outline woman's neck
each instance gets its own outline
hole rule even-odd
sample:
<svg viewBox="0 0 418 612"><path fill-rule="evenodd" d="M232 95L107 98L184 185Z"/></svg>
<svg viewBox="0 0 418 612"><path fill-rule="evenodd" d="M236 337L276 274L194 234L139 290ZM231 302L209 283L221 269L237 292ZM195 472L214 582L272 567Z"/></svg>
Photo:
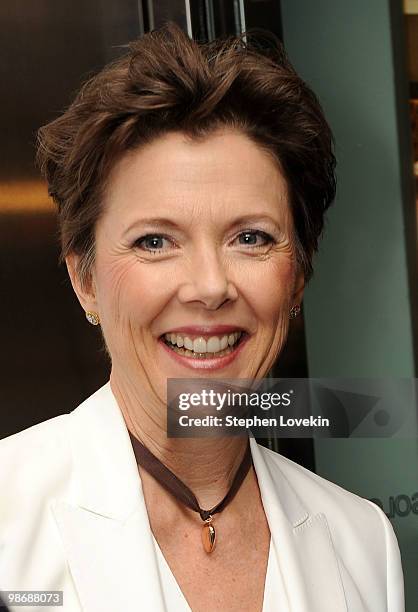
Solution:
<svg viewBox="0 0 418 612"><path fill-rule="evenodd" d="M167 467L191 489L198 500L201 507L207 509L217 504L227 493L244 455L248 440L243 437L215 438L168 438L166 430L166 416L160 406L144 400L131 386L118 384L116 377L111 377L111 387L122 413L128 429L145 446Z"/></svg>

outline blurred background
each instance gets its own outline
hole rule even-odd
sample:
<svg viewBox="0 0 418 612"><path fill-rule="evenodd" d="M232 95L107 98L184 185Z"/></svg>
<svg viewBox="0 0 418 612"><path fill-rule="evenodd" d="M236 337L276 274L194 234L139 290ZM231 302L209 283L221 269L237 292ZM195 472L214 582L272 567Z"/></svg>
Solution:
<svg viewBox="0 0 418 612"><path fill-rule="evenodd" d="M315 275L305 295L303 315L293 322L286 349L270 374L275 377L375 377L416 378L418 359L417 208L418 157L418 0L351 0L189 0L36 0L1 0L0 11L2 50L0 61L1 94L0 101L0 321L1 331L0 438L72 409L107 380L110 369L97 330L88 324L72 290L64 267L58 265L59 248L55 210L34 164L35 130L64 111L82 82L124 51L125 44L168 20L176 21L190 36L203 41L257 27L273 31L284 43L293 65L319 96L335 135L338 164L338 197L329 215L326 232L315 265ZM418 610L418 447L416 439L302 440L262 440L265 444L344 487L378 503L392 521L400 543L404 564L408 611ZM416 424L416 405L410 411Z"/></svg>

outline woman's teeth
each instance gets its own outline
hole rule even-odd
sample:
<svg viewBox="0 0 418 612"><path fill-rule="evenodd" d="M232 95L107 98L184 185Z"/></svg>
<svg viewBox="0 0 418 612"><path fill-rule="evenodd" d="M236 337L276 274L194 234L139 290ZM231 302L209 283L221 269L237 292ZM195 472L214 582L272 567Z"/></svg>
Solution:
<svg viewBox="0 0 418 612"><path fill-rule="evenodd" d="M241 337L243 332L239 331L228 335L224 335L221 337L215 336L207 338L199 337L193 339L183 335L172 333L165 334L164 338L172 350L186 356L196 356L206 358L213 357L215 353L217 357L230 353L235 347Z"/></svg>

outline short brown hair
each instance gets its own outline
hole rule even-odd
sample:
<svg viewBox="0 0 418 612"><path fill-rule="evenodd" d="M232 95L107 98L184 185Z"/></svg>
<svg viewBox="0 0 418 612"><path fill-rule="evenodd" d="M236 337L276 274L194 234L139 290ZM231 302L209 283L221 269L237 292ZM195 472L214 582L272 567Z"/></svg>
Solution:
<svg viewBox="0 0 418 612"><path fill-rule="evenodd" d="M194 138L204 137L220 126L236 128L275 156L287 181L294 222L297 257L307 281L312 273L312 256L317 249L324 222L324 213L335 197L335 161L332 135L317 98L292 67L279 40L266 32L260 45L260 31L201 45L191 39L174 23L169 23L128 45L129 52L105 68L85 84L64 114L39 130L37 161L48 182L50 193L58 205L63 260L72 251L80 256L79 276L83 282L87 279L94 259L94 229L102 209L101 202L109 171L124 153L170 131L181 131Z"/></svg>

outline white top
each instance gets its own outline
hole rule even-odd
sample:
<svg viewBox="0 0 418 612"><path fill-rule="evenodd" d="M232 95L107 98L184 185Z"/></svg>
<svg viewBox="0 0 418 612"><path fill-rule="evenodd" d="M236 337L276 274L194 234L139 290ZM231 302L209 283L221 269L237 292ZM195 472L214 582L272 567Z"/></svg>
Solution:
<svg viewBox="0 0 418 612"><path fill-rule="evenodd" d="M277 612L278 609L282 612L290 612L288 600L286 596L278 559L272 539L270 539L270 545L265 584L263 607L263 612ZM191 612L191 609L178 584L154 536L152 536L155 548L158 567L165 604L167 612Z"/></svg>
<svg viewBox="0 0 418 612"><path fill-rule="evenodd" d="M44 589L64 592L64 607L53 607L58 612L107 612L141 610L148 612L167 612L157 558L137 465L125 421L108 383L71 413L58 416L0 441L0 587L14 591ZM272 562L276 559L279 570L270 565L265 598L265 610L304 612L405 612L402 571L399 549L391 524L382 510L374 503L364 500L260 445L250 437L251 451L262 503L272 538ZM278 602L285 592L290 604L280 606ZM24 612L22 607L12 606L13 612Z"/></svg>

